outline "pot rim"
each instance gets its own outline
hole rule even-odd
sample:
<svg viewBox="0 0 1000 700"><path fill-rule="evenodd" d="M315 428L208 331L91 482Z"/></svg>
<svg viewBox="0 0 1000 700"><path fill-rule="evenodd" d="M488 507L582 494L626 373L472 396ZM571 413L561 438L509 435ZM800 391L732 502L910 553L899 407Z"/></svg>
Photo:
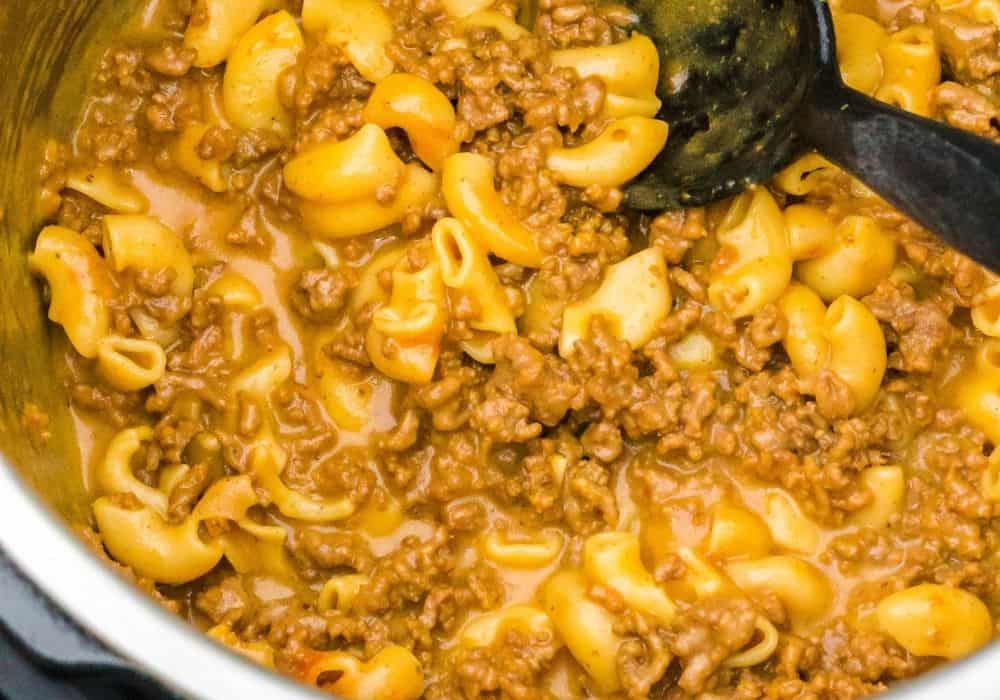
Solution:
<svg viewBox="0 0 1000 700"><path fill-rule="evenodd" d="M270 700L306 700L332 697L280 676L221 646L163 608L96 558L28 487L4 455L0 453L0 548L16 565L59 609L88 633L157 681L185 697L200 700L228 700L232 698L266 698Z"/></svg>
<svg viewBox="0 0 1000 700"><path fill-rule="evenodd" d="M228 700L232 698L267 698L271 700L329 700L330 695L299 685L219 645L164 609L101 562L73 535L27 485L2 453L0 453L0 548L66 615L104 644L156 680L190 698L200 700ZM894 700L935 700L960 693L962 700L996 700L1000 679L992 670L1000 666L1000 638L970 656L944 665L917 678L897 684L881 697Z"/></svg>

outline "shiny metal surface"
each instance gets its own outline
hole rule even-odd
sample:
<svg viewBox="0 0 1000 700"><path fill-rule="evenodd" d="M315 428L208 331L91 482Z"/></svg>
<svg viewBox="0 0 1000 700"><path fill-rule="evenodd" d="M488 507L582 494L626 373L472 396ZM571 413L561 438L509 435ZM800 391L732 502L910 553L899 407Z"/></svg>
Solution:
<svg viewBox="0 0 1000 700"><path fill-rule="evenodd" d="M86 47L99 20L116 23L115 13L134 3L111 0L0 0L0 235L0 527L0 546L34 582L74 619L112 649L187 697L208 700L304 700L328 696L308 691L263 670L209 641L151 601L97 560L70 532L65 522L83 518L88 510L75 460L65 398L50 357L57 330L47 325L38 286L28 276L25 257L38 226L35 198L40 154L45 134L67 134L80 97L72 89L56 88L68 74L87 69ZM975 656L898 688L891 696L897 700L933 700L952 694L966 700L996 700L1000 692L1000 644L993 644ZM22 422L24 407L31 401L51 415L51 439L42 442L27 431Z"/></svg>

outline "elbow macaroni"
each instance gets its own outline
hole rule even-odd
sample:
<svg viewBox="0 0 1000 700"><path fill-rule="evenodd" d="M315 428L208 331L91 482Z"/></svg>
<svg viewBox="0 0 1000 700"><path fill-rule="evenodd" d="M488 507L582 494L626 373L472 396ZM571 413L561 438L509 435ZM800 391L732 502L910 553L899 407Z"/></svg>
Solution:
<svg viewBox="0 0 1000 700"><path fill-rule="evenodd" d="M873 95L882 82L884 70L881 53L889 39L888 33L878 22L863 15L854 13L835 13L833 17L837 42L837 52L841 75L845 84L868 95Z"/></svg>
<svg viewBox="0 0 1000 700"><path fill-rule="evenodd" d="M1000 342L992 338L978 348L970 364L957 380L955 391L955 403L971 424L983 431L994 444L1000 444Z"/></svg>
<svg viewBox="0 0 1000 700"><path fill-rule="evenodd" d="M204 541L199 534L201 522L207 519L224 518L246 523L246 510L257 500L248 476L225 478L212 484L186 519L177 524L171 524L149 506L133 509L123 506L112 497L102 497L96 500L93 507L96 520L105 547L114 558L129 566L137 573L159 583L174 584L186 583L207 573L217 565L224 555L224 546L219 540Z"/></svg>
<svg viewBox="0 0 1000 700"><path fill-rule="evenodd" d="M860 476L861 483L870 493L871 501L863 507L852 514L849 519L854 525L879 529L887 527L903 510L906 496L905 474L900 466L879 466L866 469Z"/></svg>
<svg viewBox="0 0 1000 700"><path fill-rule="evenodd" d="M440 171L446 157L458 152L460 144L455 136L456 118L454 107L445 95L432 83L418 76L397 72L380 81L371 94L362 115L366 122L385 129L397 127L405 131L413 151L431 170Z"/></svg>
<svg viewBox="0 0 1000 700"><path fill-rule="evenodd" d="M194 269L192 259L180 237L154 217L141 215L108 215L103 218L103 245L105 254L116 272L128 270L153 272L169 268L173 273L171 293L179 297L191 297L194 283Z"/></svg>
<svg viewBox="0 0 1000 700"><path fill-rule="evenodd" d="M181 170L211 191L217 193L222 193L228 190L227 179L221 161L217 159L203 159L199 152L199 146L202 140L212 125L204 123L195 123L186 127L172 144L171 155L174 164Z"/></svg>
<svg viewBox="0 0 1000 700"><path fill-rule="evenodd" d="M880 86L875 94L875 98L927 118L931 112L931 92L941 81L941 60L933 29L925 26L910 26L891 35L880 51L884 67L884 75Z"/></svg>
<svg viewBox="0 0 1000 700"><path fill-rule="evenodd" d="M674 598L688 602L708 599L718 596L732 596L740 594L740 590L732 580L701 554L689 547L680 547L675 552L684 565L684 574L681 579L666 583L666 590Z"/></svg>
<svg viewBox="0 0 1000 700"><path fill-rule="evenodd" d="M774 199L764 187L757 187L735 198L717 231L720 248L711 266L708 296L712 306L736 318L750 316L769 303L776 301L787 288L792 276L792 261L783 217Z"/></svg>
<svg viewBox="0 0 1000 700"><path fill-rule="evenodd" d="M482 541L482 552L486 558L501 565L514 568L533 569L546 566L558 558L563 548L563 537L557 530L541 531L533 536L513 536L505 531L494 531L487 534Z"/></svg>
<svg viewBox="0 0 1000 700"><path fill-rule="evenodd" d="M129 566L140 575L161 583L180 584L202 576L214 568L224 555L221 543L203 541L198 533L200 521L192 515L178 525L171 525L149 508L130 509L123 507L110 498L102 497L95 501L93 507L96 520L105 547L115 559Z"/></svg>
<svg viewBox="0 0 1000 700"><path fill-rule="evenodd" d="M442 177L442 189L448 209L470 232L484 248L510 262L526 267L538 268L544 257L538 246L537 235L522 224L505 205L494 187L494 166L486 157L471 153L457 153L447 158L444 163Z"/></svg>
<svg viewBox="0 0 1000 700"><path fill-rule="evenodd" d="M319 370L319 385L325 408L339 428L353 432L361 432L372 423L372 403L379 383L377 377L356 367L343 362L333 361L322 361Z"/></svg>
<svg viewBox="0 0 1000 700"><path fill-rule="evenodd" d="M604 116L614 118L633 116L652 117L660 110L661 102L656 96L656 89L660 76L659 53L651 40L643 34L633 33L628 40L609 46L563 49L552 52L552 64L558 67L573 68L581 78L598 77L604 82L606 89Z"/></svg>
<svg viewBox="0 0 1000 700"><path fill-rule="evenodd" d="M386 53L386 46L393 37L392 22L386 10L375 0L304 0L302 11L302 26L308 33L322 36L325 42L342 49L352 64L366 80L375 83L387 78L395 66Z"/></svg>
<svg viewBox="0 0 1000 700"><path fill-rule="evenodd" d="M728 657L722 664L729 668L745 668L762 663L774 655L780 640L779 632L771 622L761 615L757 615L755 626L760 635L760 640L749 648Z"/></svg>
<svg viewBox="0 0 1000 700"><path fill-rule="evenodd" d="M581 571L564 570L557 573L544 584L540 594L541 605L554 624L565 645L602 692L611 694L621 688L621 683L617 669L617 655L624 638L615 631L615 619L609 611L589 597L587 579Z"/></svg>
<svg viewBox="0 0 1000 700"><path fill-rule="evenodd" d="M585 573L589 579L618 593L629 607L650 617L660 624L667 625L674 619L677 611L676 606L663 589L661 589L641 561L638 536L622 532L610 532L590 536L585 542L583 556Z"/></svg>
<svg viewBox="0 0 1000 700"><path fill-rule="evenodd" d="M783 344L800 379L808 384L815 381L818 372L823 369L831 370L850 388L854 411L862 411L873 402L878 392L887 364L885 341L881 328L874 316L864 305L850 297L842 296L826 309L818 295L806 287L797 284L791 286L778 303L789 325Z"/></svg>
<svg viewBox="0 0 1000 700"><path fill-rule="evenodd" d="M403 257L393 268L392 291L387 303L375 311L366 338L366 348L373 364L384 374L394 379L414 383L428 383L433 376L440 351L441 341L446 329L448 311L446 291L441 276L441 265L431 257L431 251L422 245L426 259L422 268L414 269L409 259Z"/></svg>
<svg viewBox="0 0 1000 700"><path fill-rule="evenodd" d="M738 587L746 592L770 591L782 602L795 630L803 630L826 614L832 605L833 591L828 578L814 566L800 559L791 556L779 555L755 560L731 562L725 566L726 573Z"/></svg>
<svg viewBox="0 0 1000 700"><path fill-rule="evenodd" d="M109 444L103 460L98 465L96 477L101 489L108 494L130 494L160 517L166 517L168 502L167 494L140 481L133 473L132 461L144 443L153 440L153 429L147 426L126 429L116 434Z"/></svg>
<svg viewBox="0 0 1000 700"><path fill-rule="evenodd" d="M314 355L314 376L318 376L320 394L327 412L340 429L356 433L378 432L386 427L379 414L379 408L391 404L393 388L391 380L373 370L328 357L323 349L339 333L339 329L332 329L317 338Z"/></svg>
<svg viewBox="0 0 1000 700"><path fill-rule="evenodd" d="M910 653L919 656L933 656L953 659L965 656L988 643L993 634L993 623L988 609L979 598L963 590L935 584L920 584L895 593L882 600L877 607L877 618L880 629L893 638Z"/></svg>
<svg viewBox="0 0 1000 700"><path fill-rule="evenodd" d="M281 345L243 370L232 380L231 391L236 396L244 396L262 403L268 401L271 393L287 381L291 375L292 367L292 360L290 348L286 345Z"/></svg>
<svg viewBox="0 0 1000 700"><path fill-rule="evenodd" d="M835 229L825 245L817 254L796 264L796 277L828 302L832 301L843 295L859 298L872 292L880 281L889 277L895 265L896 255L896 242L874 219L862 216L847 216ZM826 228L821 226L820 231L825 232Z"/></svg>
<svg viewBox="0 0 1000 700"><path fill-rule="evenodd" d="M462 646L470 649L491 647L498 642L503 642L507 633L512 630L528 636L533 640L559 643L553 622L544 611L532 605L515 605L503 609L479 615L468 622L459 634L459 641Z"/></svg>
<svg viewBox="0 0 1000 700"><path fill-rule="evenodd" d="M820 542L820 529L814 522L805 516L790 494L780 489L774 489L765 495L764 501L765 517L771 534L775 543L784 548L798 553L811 554L818 550Z"/></svg>
<svg viewBox="0 0 1000 700"><path fill-rule="evenodd" d="M596 291L585 299L569 305L564 310L559 346L559 354L567 358L572 352L577 342L589 336L591 322L596 316L609 321L615 335L629 343L635 349L642 347L653 337L659 324L670 312L672 302L665 261L660 248L650 247L608 268L603 281Z"/></svg>
<svg viewBox="0 0 1000 700"><path fill-rule="evenodd" d="M306 682L319 686L345 700L415 700L422 695L424 687L424 676L419 662L409 650L401 646L391 644L386 646L368 661L364 662L348 652L336 651L317 653L303 670L302 676ZM324 674L332 674L335 679L331 683L324 682Z"/></svg>
<svg viewBox="0 0 1000 700"><path fill-rule="evenodd" d="M242 36L231 53L226 66L223 83L223 96L227 117L239 128L245 130L271 130L287 137L291 132L291 116L281 102L279 95L279 78L285 70L295 65L304 44L301 33L293 17L287 11L280 11L261 20Z"/></svg>
<svg viewBox="0 0 1000 700"><path fill-rule="evenodd" d="M109 302L114 293L114 284L106 263L91 243L77 232L59 226L48 226L39 234L34 251L29 258L29 268L35 273L44 277L49 287L51 296L47 318L63 327L72 345L82 357L92 358L96 356L101 342L109 332L110 324Z"/></svg>
<svg viewBox="0 0 1000 700"><path fill-rule="evenodd" d="M369 583L369 576L362 574L343 574L329 578L321 590L318 598L317 607L320 612L331 610L337 610L345 613L350 611L354 601L361 589Z"/></svg>
<svg viewBox="0 0 1000 700"><path fill-rule="evenodd" d="M225 272L209 285L204 292L205 296L219 298L226 309L242 312L251 312L257 309L262 303L262 298L260 292L252 282L242 275L231 271Z"/></svg>
<svg viewBox="0 0 1000 700"><path fill-rule="evenodd" d="M719 355L714 342L709 336L702 332L697 330L690 333L676 343L670 346L668 351L671 362L675 368L692 372L702 372L711 370L717 367L719 363Z"/></svg>
<svg viewBox="0 0 1000 700"><path fill-rule="evenodd" d="M435 224L432 231L432 243L440 269L443 283L454 293L463 295L475 308L477 315L467 320L471 329L500 334L517 333L513 314L509 306L504 288L490 262L487 252L457 219L445 218Z"/></svg>
<svg viewBox="0 0 1000 700"><path fill-rule="evenodd" d="M381 278L398 264L407 253L409 246L406 242L395 242L380 248L375 252L361 270L358 277L358 283L352 292L348 304L349 311L354 315L366 307L373 307L387 303L389 299L389 291L382 286Z"/></svg>
<svg viewBox="0 0 1000 700"><path fill-rule="evenodd" d="M482 29L490 29L497 32L504 40L513 41L530 36L530 32L508 16L499 11L487 10L482 10L464 16L458 19L459 26L467 30L475 28Z"/></svg>
<svg viewBox="0 0 1000 700"><path fill-rule="evenodd" d="M828 251L835 234L836 229L830 216L821 208L806 204L793 204L782 211L787 232L790 254L794 260L806 260L818 257Z"/></svg>
<svg viewBox="0 0 1000 700"><path fill-rule="evenodd" d="M184 46L197 52L193 65L199 68L211 68L227 60L240 38L251 29L262 13L270 9L275 9L281 4L272 0L205 0L202 6L204 15L198 23L191 21L184 34Z"/></svg>
<svg viewBox="0 0 1000 700"><path fill-rule="evenodd" d="M713 507L711 524L707 542L707 552L714 557L725 559L740 557L756 558L765 556L771 551L772 545L771 533L766 523L754 512L745 508L724 502L720 502Z"/></svg>
<svg viewBox="0 0 1000 700"><path fill-rule="evenodd" d="M354 237L369 234L398 223L410 212L417 211L428 203L439 190L439 179L416 163L409 163L405 167L394 196L390 201L383 203L373 195L345 202L329 203L308 200L301 203L300 210L306 232L321 238L338 239Z"/></svg>
<svg viewBox="0 0 1000 700"><path fill-rule="evenodd" d="M121 214L141 214L149 208L148 200L140 191L120 177L110 166L98 166L93 168L70 171L66 177L66 187L83 194L112 211Z"/></svg>
<svg viewBox="0 0 1000 700"><path fill-rule="evenodd" d="M223 333L224 354L226 358L233 361L242 361L252 349L253 344L250 340L247 327L250 321L248 316L262 305L262 295L253 283L245 277L232 271L226 271L199 293L204 298L216 299L221 303L224 314Z"/></svg>
<svg viewBox="0 0 1000 700"><path fill-rule="evenodd" d="M109 335L99 342L97 352L97 368L100 375L111 385L121 391L136 391L154 384L164 375L166 367L166 353L158 343L144 339L128 338L116 335Z"/></svg>
<svg viewBox="0 0 1000 700"><path fill-rule="evenodd" d="M597 137L587 143L574 147L552 149L546 159L546 166L560 182L581 188L591 185L617 187L626 183L641 173L656 157L666 144L669 128L665 122L645 117L632 116L617 119L609 123Z"/></svg>
<svg viewBox="0 0 1000 700"><path fill-rule="evenodd" d="M380 188L397 186L406 168L394 151L383 129L373 124L366 124L351 136L339 142L323 143L307 149L286 164L283 171L285 183L292 192L308 200L327 203L341 203L374 196Z"/></svg>
<svg viewBox="0 0 1000 700"><path fill-rule="evenodd" d="M250 463L250 472L263 489L267 491L279 511L287 517L308 522L323 523L346 519L355 512L355 504L347 497L336 499L313 497L298 492L288 487L281 479L287 460L284 450L270 440L264 440L254 448Z"/></svg>

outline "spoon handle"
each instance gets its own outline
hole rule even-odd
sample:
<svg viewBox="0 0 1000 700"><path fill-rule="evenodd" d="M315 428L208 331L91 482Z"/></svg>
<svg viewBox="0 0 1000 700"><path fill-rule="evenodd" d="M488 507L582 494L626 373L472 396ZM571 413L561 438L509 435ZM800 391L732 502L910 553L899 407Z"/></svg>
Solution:
<svg viewBox="0 0 1000 700"><path fill-rule="evenodd" d="M833 81L822 81L816 85L801 115L800 134L823 155L855 176L902 212L985 266L1000 272L1000 145L946 125L902 111Z"/></svg>

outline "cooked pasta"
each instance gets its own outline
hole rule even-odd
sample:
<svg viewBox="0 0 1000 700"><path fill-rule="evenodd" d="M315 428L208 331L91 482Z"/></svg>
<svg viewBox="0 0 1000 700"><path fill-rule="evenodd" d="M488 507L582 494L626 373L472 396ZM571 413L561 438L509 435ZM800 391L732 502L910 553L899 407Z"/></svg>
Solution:
<svg viewBox="0 0 1000 700"><path fill-rule="evenodd" d="M1000 449L1000 284L817 153L803 153L771 180L710 206L651 213L629 209L627 185L691 128L668 98L673 82L691 78L670 52L654 44L628 9L600 0L521 2L501 0L198 0L156 3L157 43L130 35L101 58L71 139L51 138L43 158L43 222L28 261L53 324L50 351L58 353L92 510L80 529L134 582L233 652L345 700L502 700L538 698L859 698L978 649L993 638L1000 601ZM831 0L843 79L857 90L913 112L996 138L994 89L1000 7L996 0Z"/></svg>

